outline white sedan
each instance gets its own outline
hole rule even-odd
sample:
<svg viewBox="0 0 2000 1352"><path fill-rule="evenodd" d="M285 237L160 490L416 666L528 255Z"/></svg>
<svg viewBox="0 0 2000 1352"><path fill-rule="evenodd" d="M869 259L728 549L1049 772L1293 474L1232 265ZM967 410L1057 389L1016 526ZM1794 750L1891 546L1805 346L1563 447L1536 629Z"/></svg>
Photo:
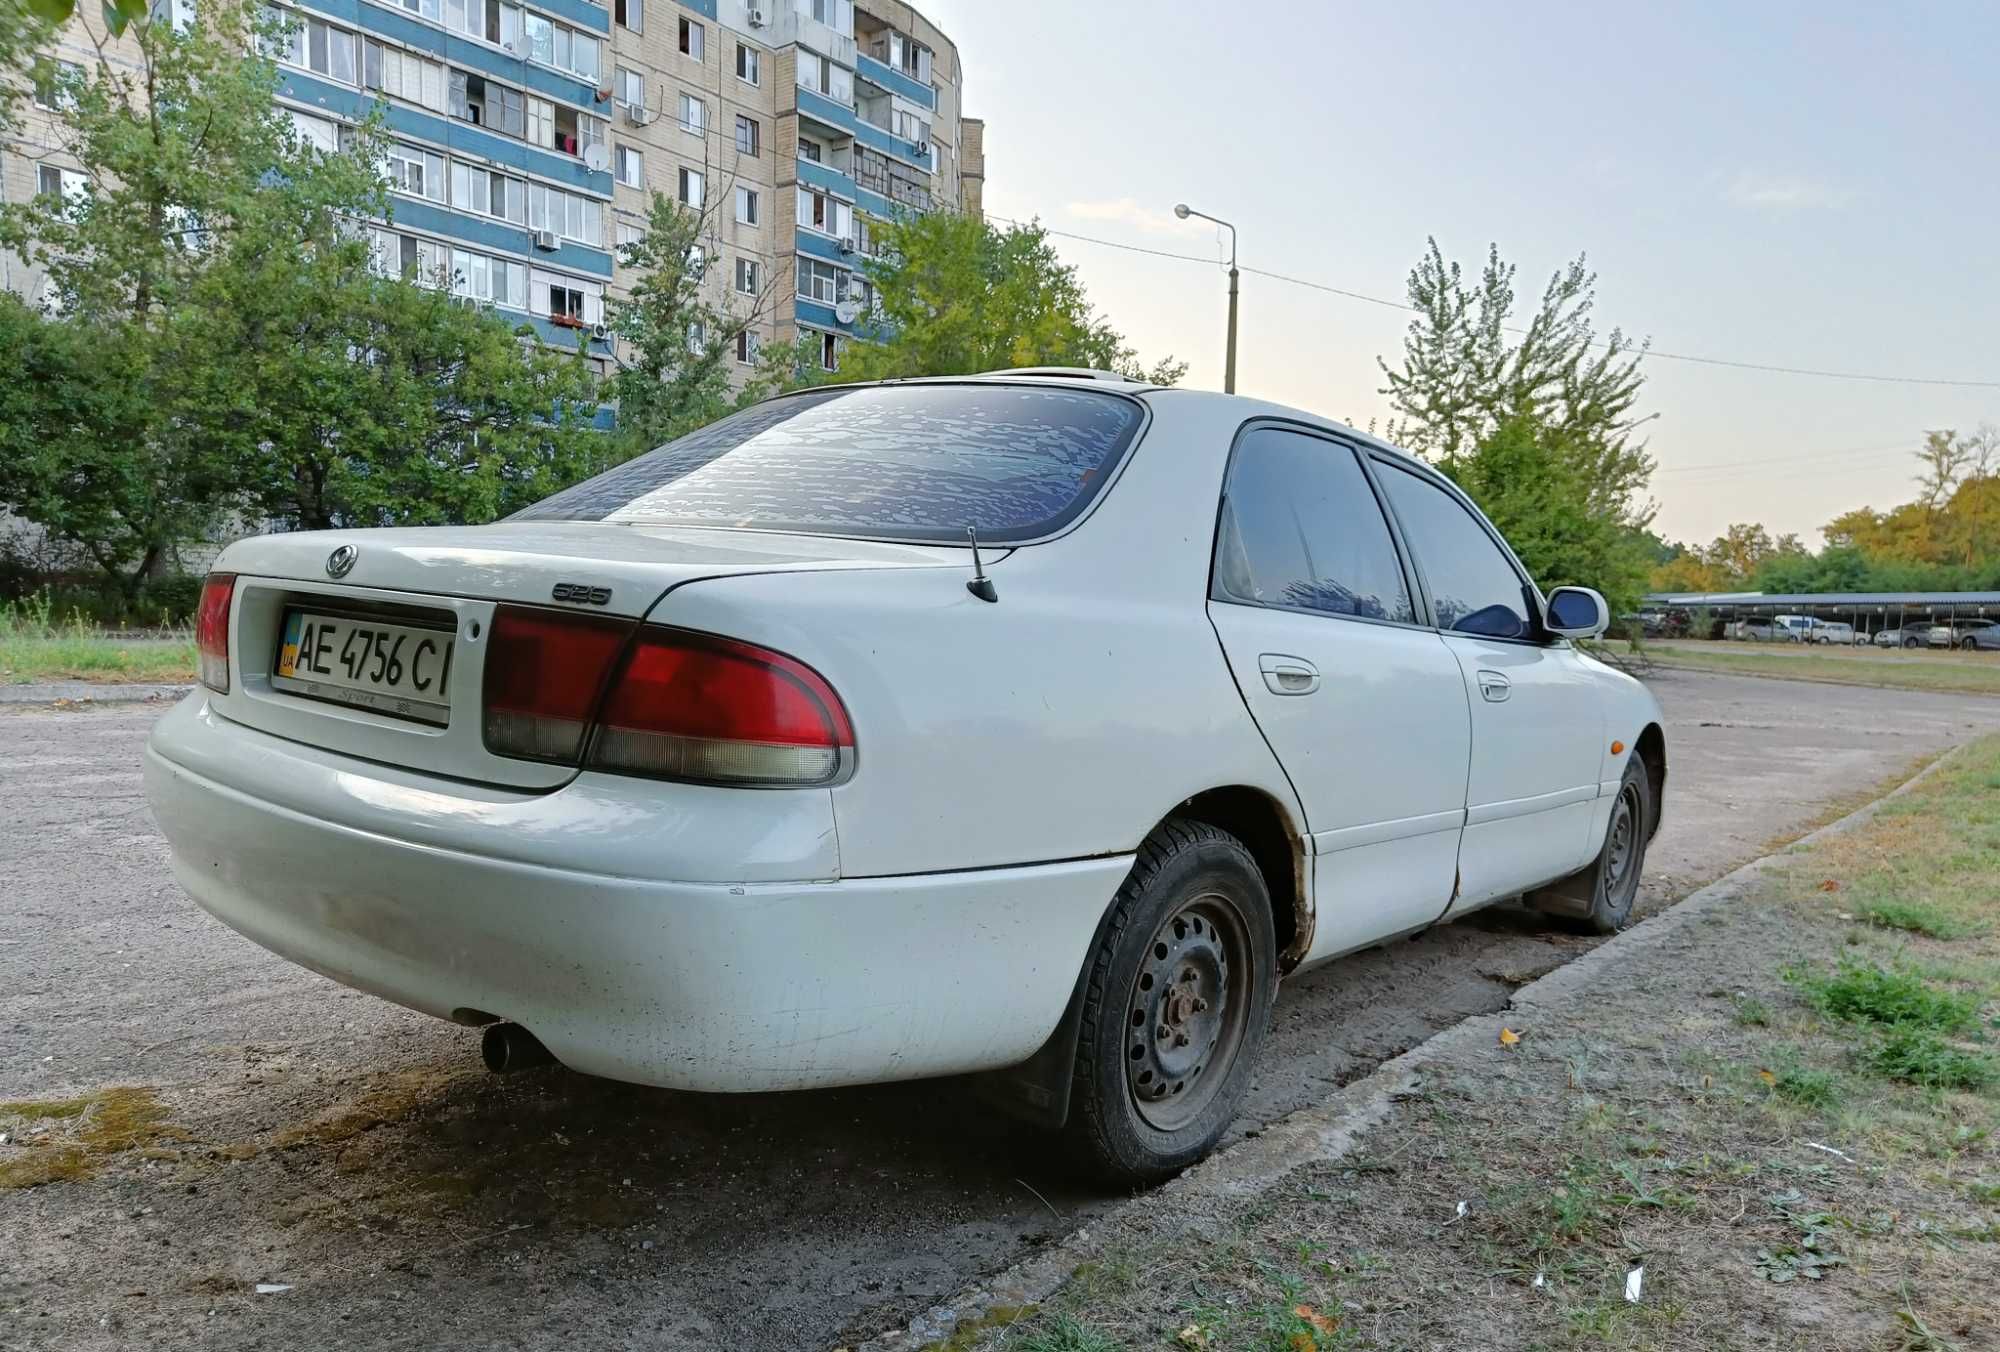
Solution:
<svg viewBox="0 0 2000 1352"><path fill-rule="evenodd" d="M495 1069L553 1058L581 1072L688 1090L755 1092L970 1073L1030 1119L1066 1127L1096 1165L1125 1179L1161 1178L1210 1150L1238 1109L1281 977L1520 895L1607 932L1628 920L1666 777L1661 713L1646 689L1574 647L1609 619L1598 593L1565 586L1543 597L1497 532L1448 481L1415 459L1335 423L1272 404L1056 370L813 390L766 401L484 528L324 530L232 544L206 582L197 625L202 687L158 723L146 753L146 784L181 883L205 909L261 945L337 981L485 1032Z"/></svg>

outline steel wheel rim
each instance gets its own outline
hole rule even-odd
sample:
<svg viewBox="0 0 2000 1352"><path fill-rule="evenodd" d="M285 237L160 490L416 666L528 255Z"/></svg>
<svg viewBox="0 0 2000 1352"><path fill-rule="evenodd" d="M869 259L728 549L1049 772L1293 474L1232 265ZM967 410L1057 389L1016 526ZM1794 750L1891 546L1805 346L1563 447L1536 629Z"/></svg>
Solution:
<svg viewBox="0 0 2000 1352"><path fill-rule="evenodd" d="M1635 786L1628 784L1622 786L1614 808L1607 844L1605 890L1607 898L1616 900L1624 889L1638 853L1638 793Z"/></svg>
<svg viewBox="0 0 2000 1352"><path fill-rule="evenodd" d="M1203 893L1184 902L1166 917L1147 945L1127 1000L1124 1051L1128 1095L1141 1120L1159 1131L1176 1131L1196 1119L1218 1094L1243 1043L1249 1005L1251 971L1248 931L1234 903L1217 893Z"/></svg>

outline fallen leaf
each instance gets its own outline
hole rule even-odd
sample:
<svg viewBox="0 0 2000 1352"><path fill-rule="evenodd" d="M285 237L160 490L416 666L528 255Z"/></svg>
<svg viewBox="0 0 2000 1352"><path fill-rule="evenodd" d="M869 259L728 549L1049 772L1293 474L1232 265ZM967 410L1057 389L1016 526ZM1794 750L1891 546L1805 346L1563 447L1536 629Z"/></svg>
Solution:
<svg viewBox="0 0 2000 1352"><path fill-rule="evenodd" d="M1503 1026L1498 1035L1500 1045L1510 1047L1520 1043L1521 1035L1508 1028Z"/></svg>
<svg viewBox="0 0 2000 1352"><path fill-rule="evenodd" d="M1319 1312L1307 1304L1298 1304L1292 1310L1296 1316L1309 1324L1317 1331L1323 1333L1332 1333L1337 1331L1338 1325L1335 1319Z"/></svg>
<svg viewBox="0 0 2000 1352"><path fill-rule="evenodd" d="M1297 1331L1292 1334L1286 1343L1290 1352L1318 1352L1318 1344L1310 1333L1303 1331Z"/></svg>
<svg viewBox="0 0 2000 1352"><path fill-rule="evenodd" d="M1835 892L1841 890L1841 885L1837 880L1831 879L1826 879L1819 886L1819 890L1826 892Z"/></svg>
<svg viewBox="0 0 2000 1352"><path fill-rule="evenodd" d="M1211 1344L1206 1330L1198 1324L1190 1324L1179 1331L1175 1341L1181 1346L1190 1349L1205 1349Z"/></svg>
<svg viewBox="0 0 2000 1352"><path fill-rule="evenodd" d="M1772 1071L1763 1068L1759 1068L1758 1073L1759 1078L1767 1085L1775 1085L1776 1077Z"/></svg>

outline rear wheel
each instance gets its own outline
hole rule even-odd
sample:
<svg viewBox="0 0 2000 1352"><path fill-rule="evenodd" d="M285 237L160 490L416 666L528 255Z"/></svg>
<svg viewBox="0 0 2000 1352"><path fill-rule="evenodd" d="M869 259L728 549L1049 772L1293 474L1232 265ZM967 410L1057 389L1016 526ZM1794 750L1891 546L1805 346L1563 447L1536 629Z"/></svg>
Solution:
<svg viewBox="0 0 2000 1352"><path fill-rule="evenodd" d="M1914 649L1920 647L1920 641L1914 637L1905 637L1902 642L1902 646L1907 649Z"/></svg>
<svg viewBox="0 0 2000 1352"><path fill-rule="evenodd" d="M1972 651L1977 649L1978 645L1974 638L1968 637L1963 639L1960 645L1962 650Z"/></svg>
<svg viewBox="0 0 2000 1352"><path fill-rule="evenodd" d="M1123 1182L1151 1182L1167 1177L1208 1154L1238 1112L1265 1032L1275 988L1276 944L1269 892L1253 858L1237 838L1204 823L1170 819L1147 840L1120 892L1088 975L1075 1071L1071 1134L1093 1170Z"/></svg>

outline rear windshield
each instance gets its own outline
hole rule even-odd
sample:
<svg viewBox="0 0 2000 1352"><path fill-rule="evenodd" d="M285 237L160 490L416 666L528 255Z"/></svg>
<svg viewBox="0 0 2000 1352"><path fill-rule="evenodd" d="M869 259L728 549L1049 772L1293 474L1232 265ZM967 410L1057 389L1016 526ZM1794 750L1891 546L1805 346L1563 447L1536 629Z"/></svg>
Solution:
<svg viewBox="0 0 2000 1352"><path fill-rule="evenodd" d="M1077 518L1101 490L1137 434L1143 409L1128 398L1099 391L1033 386L923 384L810 391L768 401L732 415L518 512L511 519L695 525L963 544L967 526L976 528L983 542L1025 541L1051 533Z"/></svg>

